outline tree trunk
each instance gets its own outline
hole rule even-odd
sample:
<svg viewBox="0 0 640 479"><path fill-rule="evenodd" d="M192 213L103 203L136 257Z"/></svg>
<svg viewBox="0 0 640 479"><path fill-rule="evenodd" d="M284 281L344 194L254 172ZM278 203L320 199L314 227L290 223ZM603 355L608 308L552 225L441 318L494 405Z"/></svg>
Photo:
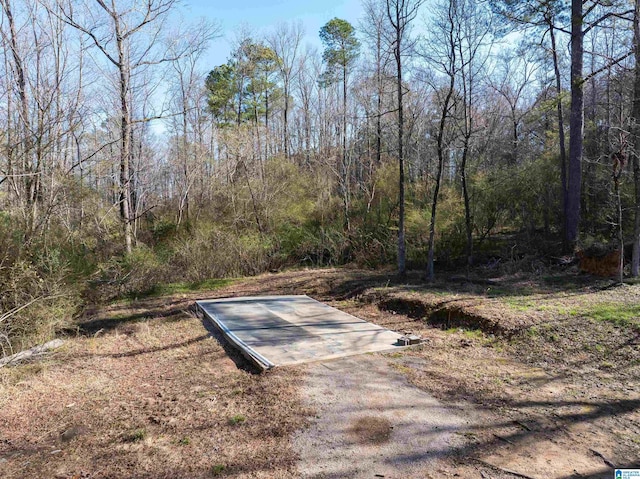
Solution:
<svg viewBox="0 0 640 479"><path fill-rule="evenodd" d="M450 73L450 82L448 91L442 108L437 139L437 144L438 166L436 176L436 183L434 188L430 222L428 254L427 275L427 279L432 282L435 278L434 262L435 228L438 197L441 181L442 173L444 162L444 135L447 117L449 113L449 105L454 91L455 81L454 75Z"/></svg>
<svg viewBox="0 0 640 479"><path fill-rule="evenodd" d="M123 225L126 253L131 253L133 245L133 236L131 220L131 183L130 164L131 142L131 115L129 101L129 83L130 79L128 59L126 57L124 40L120 33L120 27L117 20L114 20L115 24L117 48L118 50L118 64L120 79L121 134L120 165L120 191L119 196L120 210L120 214Z"/></svg>
<svg viewBox="0 0 640 479"><path fill-rule="evenodd" d="M640 2L636 2L633 26L634 30L634 53L635 57L634 88L631 118L633 148L632 157L635 194L633 245L632 255L631 272L632 277L638 277L640 274Z"/></svg>
<svg viewBox="0 0 640 479"><path fill-rule="evenodd" d="M470 202L467 183L466 166L468 156L469 142L469 137L466 137L463 152L461 164L461 178L465 211L466 242L467 268L471 267L473 263L473 247L472 224L470 206Z"/></svg>
<svg viewBox="0 0 640 479"><path fill-rule="evenodd" d="M265 113L264 117L265 121L265 154L264 161L266 162L269 156L270 144L269 117L269 98L268 89L265 88ZM263 167L264 170L264 163L262 163ZM265 177L263 174L263 178ZM266 80L265 83L266 85Z"/></svg>
<svg viewBox="0 0 640 479"><path fill-rule="evenodd" d="M571 104L569 161L568 174L567 209L565 236L565 240L571 249L577 243L581 208L581 172L583 148L584 104L583 81L583 42L584 38L583 29L583 5L582 0L572 0L571 28Z"/></svg>
<svg viewBox="0 0 640 479"><path fill-rule="evenodd" d="M382 94L383 94L381 57L382 51L382 32L378 28L377 37L376 64L377 99L376 122L376 167L379 167L381 163L381 147L382 125L381 121L382 115Z"/></svg>
<svg viewBox="0 0 640 479"><path fill-rule="evenodd" d="M640 154L639 147L635 146L633 154L633 166L634 180L635 196L634 219L633 250L632 248L631 277L638 277L640 274L640 162L638 156ZM640 135L637 131L638 127L636 126L636 132L634 137L637 146L640 142ZM639 82L636 79L636 84Z"/></svg>
<svg viewBox="0 0 640 479"><path fill-rule="evenodd" d="M20 133L22 137L23 148L18 157L18 163L15 173L22 176L22 180L16 190L19 199L22 198L25 217L25 242L29 242L32 235L36 220L35 202L37 197L34 192L35 183L38 179L38 171L33 169L33 165L38 163L31 158L34 149L32 128L30 120L29 107L25 70L22 57L20 55L12 7L9 0L2 0L2 5L9 27L10 36L9 40L19 97L19 122L21 126Z"/></svg>
<svg viewBox="0 0 640 479"><path fill-rule="evenodd" d="M404 183L405 183L403 146L404 128L403 105L402 76L401 48L402 32L400 27L401 23L400 13L398 8L397 12L395 56L397 69L397 90L398 112L398 151L399 173L399 210L398 233L398 272L401 277L406 276L406 262L405 223L405 196Z"/></svg>
<svg viewBox="0 0 640 479"><path fill-rule="evenodd" d="M613 171L614 181L614 191L616 199L617 215L617 226L619 255L618 274L618 280L621 285L624 280L624 243L623 220L623 214L620 187L620 178L624 168L622 161L618 164L614 163Z"/></svg>
<svg viewBox="0 0 640 479"><path fill-rule="evenodd" d="M566 230L568 211L567 163L566 150L565 142L564 125L563 112L561 78L557 53L554 28L551 20L548 20L552 47L552 53L557 95L557 103L558 127L560 162L561 190L563 221L563 230L562 234L563 240L563 250L568 253L570 249L568 241L568 236Z"/></svg>
<svg viewBox="0 0 640 479"><path fill-rule="evenodd" d="M512 105L511 109L512 119L512 163L514 166L518 164L518 122L515 110L515 105Z"/></svg>
<svg viewBox="0 0 640 479"><path fill-rule="evenodd" d="M462 41L459 41L458 49L461 65L460 70L462 82L463 104L463 118L464 122L463 139L463 150L460 168L465 214L467 275L473 262L473 246L472 223L469 194L467 180L467 163L469 155L470 141L473 131L473 88L474 84L473 79L473 69L475 54L470 53L466 59ZM511 108L512 122L513 146L512 156L513 164L517 164L518 158L518 123L514 103ZM468 36L467 41L472 40Z"/></svg>
<svg viewBox="0 0 640 479"><path fill-rule="evenodd" d="M342 172L343 189L344 221L344 228L346 232L350 232L350 220L349 205L350 201L349 196L349 171L347 159L347 70L346 65L343 68L343 109L342 142Z"/></svg>
<svg viewBox="0 0 640 479"><path fill-rule="evenodd" d="M182 204L180 210L178 225L179 226L184 215L184 217L187 222L189 221L189 195L190 183L189 160L188 151L189 147L187 135L188 135L188 130L187 111L188 107L186 94L183 81L181 77L182 110L183 144L182 152L183 158L184 191Z"/></svg>
<svg viewBox="0 0 640 479"><path fill-rule="evenodd" d="M311 160L311 126L310 109L308 105L305 105L304 112L304 116L305 128L304 126L305 134L305 156L306 166L310 168Z"/></svg>
<svg viewBox="0 0 640 479"><path fill-rule="evenodd" d="M285 160L289 160L290 155L289 148L289 130L288 121L289 99L289 80L285 78L284 85L284 97L283 120L284 151Z"/></svg>
<svg viewBox="0 0 640 479"><path fill-rule="evenodd" d="M444 154L440 147L438 147L438 166L436 176L436 181L433 196L430 224L429 235L428 260L427 267L427 277L428 281L434 281L435 277L434 264L435 227L438 196L440 187L444 158Z"/></svg>

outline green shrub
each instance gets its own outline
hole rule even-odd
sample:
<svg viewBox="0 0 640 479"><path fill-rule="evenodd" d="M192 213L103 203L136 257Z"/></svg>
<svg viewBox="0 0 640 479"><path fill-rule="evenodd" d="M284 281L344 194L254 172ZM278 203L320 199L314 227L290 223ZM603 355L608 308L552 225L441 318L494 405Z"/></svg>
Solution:
<svg viewBox="0 0 640 479"><path fill-rule="evenodd" d="M3 356L52 339L59 329L68 326L80 303L79 289L73 286L69 267L59 251L42 249L38 256L26 257L24 253L5 262L4 268L0 268L0 289L3 293L0 297L0 346Z"/></svg>
<svg viewBox="0 0 640 479"><path fill-rule="evenodd" d="M105 263L98 266L98 271L92 283L94 296L92 300L111 300L117 297L143 295L153 290L156 285L167 282L171 276L171 267L168 263L160 261L154 251L143 244L133 249L131 254L113 257Z"/></svg>
<svg viewBox="0 0 640 479"><path fill-rule="evenodd" d="M194 282L214 278L250 275L260 273L270 268L273 250L272 240L266 235L255 232L247 232L241 235L209 224L204 223L193 227L191 233L183 235L174 245L174 254L171 260L173 270L179 272L179 276L172 277L172 281L183 281Z"/></svg>
<svg viewBox="0 0 640 479"><path fill-rule="evenodd" d="M228 421L230 425L238 425L243 423L246 421L246 417L241 414L237 414L229 418L229 421Z"/></svg>

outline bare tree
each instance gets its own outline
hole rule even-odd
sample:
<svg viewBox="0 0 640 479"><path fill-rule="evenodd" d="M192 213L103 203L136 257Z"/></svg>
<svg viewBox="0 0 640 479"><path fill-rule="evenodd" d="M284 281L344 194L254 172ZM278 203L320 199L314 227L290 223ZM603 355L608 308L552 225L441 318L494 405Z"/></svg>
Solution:
<svg viewBox="0 0 640 479"><path fill-rule="evenodd" d="M314 124L312 112L314 104L317 104L317 93L318 85L314 69L319 71L320 67L320 62L319 57L316 51L305 49L298 61L298 74L295 83L295 90L299 100L299 110L298 115L300 116L301 132L298 136L301 140L302 148L304 155L304 165L310 168L312 150L315 142L313 140L313 133L317 131Z"/></svg>
<svg viewBox="0 0 640 479"><path fill-rule="evenodd" d="M60 16L66 23L80 31L88 37L102 54L104 59L115 68L118 76L119 120L120 135L119 142L119 207L123 228L126 251L131 253L134 241L133 224L135 220L133 208L132 171L131 167L132 155L132 129L135 121L132 88L132 81L135 74L146 70L151 66L177 59L183 52L171 55L159 51L161 46L159 41L168 15L175 6L176 0L150 0L112 1L108 4L103 0L85 0L80 3L74 0L66 0L60 7Z"/></svg>
<svg viewBox="0 0 640 479"><path fill-rule="evenodd" d="M567 158L565 134L564 119L564 112L562 98L562 81L559 63L559 54L556 37L555 16L554 8L549 8L545 10L544 19L548 27L550 36L550 48L552 56L556 91L558 133L559 143L561 187L562 193L562 202L563 224L563 249L568 251L569 247L567 240L568 236L566 233L566 219L568 216L568 189L567 166L568 162Z"/></svg>
<svg viewBox="0 0 640 479"><path fill-rule="evenodd" d="M15 85L17 89L17 123L19 135L15 142L9 142L8 165L9 178L13 185L13 190L19 202L24 205L26 240L30 237L35 225L37 210L37 199L40 193L41 181L41 158L38 157L34 142L34 130L31 119L30 105L31 101L27 83L27 74L24 53L18 34L13 8L10 0L2 0L0 4L4 18L6 18L8 31L2 29L3 40L10 54L7 58L7 62L15 80ZM30 21L35 22L35 18L31 17ZM14 143L21 146L14 147Z"/></svg>
<svg viewBox="0 0 640 479"><path fill-rule="evenodd" d="M459 90L461 97L462 120L459 124L461 136L462 156L460 166L460 171L465 214L466 244L467 265L471 266L473 262L473 231L467 170L467 166L471 152L471 138L478 132L475 123L477 96L477 90L484 74L484 69L489 58L491 43L490 33L491 29L491 23L482 6L476 4L472 1L459 0L457 7L456 31L459 38L457 42L459 67ZM515 147L517 145L517 133Z"/></svg>
<svg viewBox="0 0 640 479"><path fill-rule="evenodd" d="M283 142L285 158L288 160L290 156L291 143L289 129L289 122L291 106L292 84L295 80L300 68L300 64L298 61L300 44L304 35L303 25L299 22L290 24L284 23L277 26L275 30L268 38L268 44L275 53L277 58L277 66L283 86L284 103L283 110Z"/></svg>
<svg viewBox="0 0 640 479"><path fill-rule="evenodd" d="M399 211L398 234L398 271L401 277L406 274L405 211L405 169L404 146L404 120L403 99L405 86L403 82L403 59L413 48L414 44L409 37L410 24L416 17L423 0L386 0L387 15L392 28L392 35L391 46L396 66L398 123L398 153L399 175Z"/></svg>
<svg viewBox="0 0 640 479"><path fill-rule="evenodd" d="M198 70L198 63L205 51L209 41L220 33L220 29L217 25L201 22L196 26L191 26L188 31L177 31L172 36L180 40L170 43L170 53L175 59L171 64L172 73L170 77L175 94L174 101L175 116L171 116L174 123L179 119L179 132L175 131L176 145L176 154L180 164L180 179L178 183L180 187L178 205L177 226L181 224L184 219L188 221L190 213L190 191L201 172L199 168L194 168L197 143L195 136L198 127L201 123L201 104L204 80L202 74Z"/></svg>
<svg viewBox="0 0 640 479"><path fill-rule="evenodd" d="M0 167L3 177L0 182L7 182L11 196L18 207L24 223L20 226L27 246L37 234L44 234L49 220L56 211L59 195L65 193L61 183L74 171L71 145L81 126L80 109L82 104L84 47L70 42L64 23L38 2L32 1L23 3L16 13L10 0L2 0L0 4L2 19L0 26L0 38L4 46L6 107L6 167Z"/></svg>
<svg viewBox="0 0 640 479"><path fill-rule="evenodd" d="M504 50L497 55L498 64L489 81L490 86L504 101L508 108L508 119L511 129L511 148L510 161L515 165L519 160L520 131L522 123L529 111L523 104L529 100L532 92L536 88L535 81L535 76L540 67L533 55L527 52L527 45L521 45L516 49Z"/></svg>
<svg viewBox="0 0 640 479"><path fill-rule="evenodd" d="M350 214L351 192L350 188L351 160L348 154L347 140L348 112L347 89L349 75L360 51L360 43L355 34L355 30L349 22L338 18L334 18L325 24L320 31L320 37L325 46L323 56L327 69L320 81L326 85L332 85L340 81L342 86L342 130L341 134L342 144L342 159L340 163L339 173L341 178L342 195L344 211L344 227L346 231L350 231Z"/></svg>
<svg viewBox="0 0 640 479"><path fill-rule="evenodd" d="M391 55L389 40L392 36L391 34L387 16L386 6L379 3L374 0L369 0L364 3L365 17L361 29L364 33L370 50L373 50L373 59L375 83L375 99L376 103L375 112L376 165L380 165L382 153L382 122L385 112L383 106L383 99L386 92L384 87L387 79L390 75L389 70L390 55Z"/></svg>
<svg viewBox="0 0 640 479"><path fill-rule="evenodd" d="M428 249L428 259L426 276L429 281L435 280L434 260L435 256L435 239L438 198L441 185L442 174L448 148L447 132L452 111L455 107L455 97L456 79L458 75L458 44L459 38L457 34L457 0L447 0L437 5L433 21L433 28L428 47L424 46L422 54L433 69L443 77L444 84L440 83L439 79L430 73L427 74L426 80L432 83L434 91L434 102L438 111L437 128L435 133L436 141L437 164L431 208Z"/></svg>
<svg viewBox="0 0 640 479"><path fill-rule="evenodd" d="M565 231L565 242L569 247L573 247L577 241L581 207L582 167L584 124L583 61L584 57L583 0L571 0L571 39L570 43L571 53L571 100L569 157L567 173L567 185Z"/></svg>
<svg viewBox="0 0 640 479"><path fill-rule="evenodd" d="M640 274L640 2L635 2L633 25L633 45L635 61L633 91L633 99L631 117L631 129L633 150L631 154L632 159L634 183L635 194L634 217L633 244L632 254L631 275L637 278Z"/></svg>

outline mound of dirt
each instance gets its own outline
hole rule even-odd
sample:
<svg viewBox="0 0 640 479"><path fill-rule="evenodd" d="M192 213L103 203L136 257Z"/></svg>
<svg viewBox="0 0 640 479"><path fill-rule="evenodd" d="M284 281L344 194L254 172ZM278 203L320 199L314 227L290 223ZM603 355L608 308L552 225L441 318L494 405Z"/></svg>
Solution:
<svg viewBox="0 0 640 479"><path fill-rule="evenodd" d="M446 329L455 328L460 328L479 330L485 333L510 337L535 324L541 320L541 316L533 312L526 314L510 311L498 302L491 299L467 295L457 296L453 295L445 297L430 293L415 293L399 287L370 290L359 297L361 301L377 305L380 309L426 322L428 324Z"/></svg>

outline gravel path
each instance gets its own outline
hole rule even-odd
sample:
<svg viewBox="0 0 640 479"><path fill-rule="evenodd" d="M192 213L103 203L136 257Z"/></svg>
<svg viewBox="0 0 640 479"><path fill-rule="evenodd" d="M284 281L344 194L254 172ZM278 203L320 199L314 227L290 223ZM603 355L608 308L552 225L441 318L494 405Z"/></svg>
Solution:
<svg viewBox="0 0 640 479"><path fill-rule="evenodd" d="M380 355L368 355L309 365L303 388L303 395L316 413L316 419L311 426L295 439L294 446L300 456L299 468L304 478L383 478L431 477L446 467L440 459L461 443L461 436L454 434L464 428L465 420L446 408L430 395L413 386Z"/></svg>

